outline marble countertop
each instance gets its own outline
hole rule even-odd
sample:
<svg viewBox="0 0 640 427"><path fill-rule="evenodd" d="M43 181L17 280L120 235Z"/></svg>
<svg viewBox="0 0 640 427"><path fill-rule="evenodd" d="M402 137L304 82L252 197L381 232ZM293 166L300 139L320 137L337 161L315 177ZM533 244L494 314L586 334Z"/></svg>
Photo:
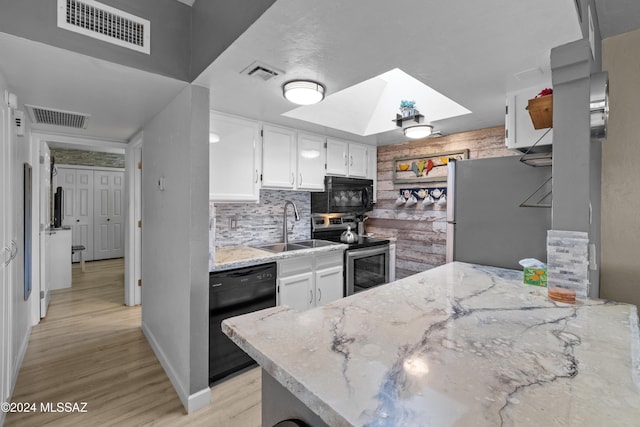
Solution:
<svg viewBox="0 0 640 427"><path fill-rule="evenodd" d="M331 426L572 426L637 425L640 418L640 341L636 306L597 300L580 300L574 305L552 302L546 296L546 289L522 284L522 272L455 262L303 312L277 307L225 320L222 331L259 363L261 367Z"/></svg>
<svg viewBox="0 0 640 427"><path fill-rule="evenodd" d="M235 246L216 248L215 253L215 267L209 272L215 272L244 267L265 263L272 262L283 259L288 259L293 257L314 254L318 254L335 251L343 251L349 246L342 244L335 244L335 245L281 252L276 253L248 246Z"/></svg>

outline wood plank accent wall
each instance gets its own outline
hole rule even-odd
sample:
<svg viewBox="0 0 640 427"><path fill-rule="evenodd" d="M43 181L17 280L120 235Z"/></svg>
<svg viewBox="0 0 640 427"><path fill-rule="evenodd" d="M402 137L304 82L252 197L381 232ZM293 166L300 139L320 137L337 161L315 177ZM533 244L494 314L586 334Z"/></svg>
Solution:
<svg viewBox="0 0 640 427"><path fill-rule="evenodd" d="M488 128L449 135L443 137L414 140L399 144L377 147L377 203L366 224L366 231L376 235L395 238L397 242L396 275L398 279L427 270L445 263L446 237L446 206L436 206L424 207L421 203L408 207L396 207L395 203L401 188L445 188L447 183L392 184L393 159L399 157L428 155L443 152L470 149L469 158L481 158L517 155L505 147L504 126Z"/></svg>

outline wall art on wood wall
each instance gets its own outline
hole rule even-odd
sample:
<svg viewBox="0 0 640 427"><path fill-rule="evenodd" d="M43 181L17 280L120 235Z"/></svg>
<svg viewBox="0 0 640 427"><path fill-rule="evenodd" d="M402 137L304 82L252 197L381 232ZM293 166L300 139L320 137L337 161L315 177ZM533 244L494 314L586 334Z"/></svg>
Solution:
<svg viewBox="0 0 640 427"><path fill-rule="evenodd" d="M445 152L426 155L394 158L393 163L393 175L392 179L394 184L425 182L447 182L448 160L453 159L460 160L469 158L469 149Z"/></svg>

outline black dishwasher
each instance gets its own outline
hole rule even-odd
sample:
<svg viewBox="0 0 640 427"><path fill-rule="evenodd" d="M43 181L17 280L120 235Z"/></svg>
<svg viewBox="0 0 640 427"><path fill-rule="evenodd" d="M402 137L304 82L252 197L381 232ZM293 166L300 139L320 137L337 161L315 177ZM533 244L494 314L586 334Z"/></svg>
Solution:
<svg viewBox="0 0 640 427"><path fill-rule="evenodd" d="M212 384L233 373L250 366L255 362L224 334L221 329L221 320L275 306L276 302L276 263L270 263L256 266L224 271L219 273L211 272L209 280L209 310L210 314L209 341L209 383Z"/></svg>

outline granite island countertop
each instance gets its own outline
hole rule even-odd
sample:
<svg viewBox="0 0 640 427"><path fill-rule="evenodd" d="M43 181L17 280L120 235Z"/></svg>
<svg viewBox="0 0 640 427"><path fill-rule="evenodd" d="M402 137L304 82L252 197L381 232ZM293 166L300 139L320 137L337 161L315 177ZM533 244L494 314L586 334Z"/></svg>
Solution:
<svg viewBox="0 0 640 427"><path fill-rule="evenodd" d="M335 251L343 251L349 246L344 244L334 244L332 245L312 248L281 252L273 252L248 246L233 246L216 248L215 255L215 266L210 268L210 272L215 272L267 263L299 256L319 254Z"/></svg>
<svg viewBox="0 0 640 427"><path fill-rule="evenodd" d="M546 289L522 284L522 272L455 262L303 312L278 307L224 320L223 331L260 364L263 369L330 426L602 426L607 425L636 426L640 417L640 343L636 306L597 300L580 300L574 305L553 302L546 298Z"/></svg>

